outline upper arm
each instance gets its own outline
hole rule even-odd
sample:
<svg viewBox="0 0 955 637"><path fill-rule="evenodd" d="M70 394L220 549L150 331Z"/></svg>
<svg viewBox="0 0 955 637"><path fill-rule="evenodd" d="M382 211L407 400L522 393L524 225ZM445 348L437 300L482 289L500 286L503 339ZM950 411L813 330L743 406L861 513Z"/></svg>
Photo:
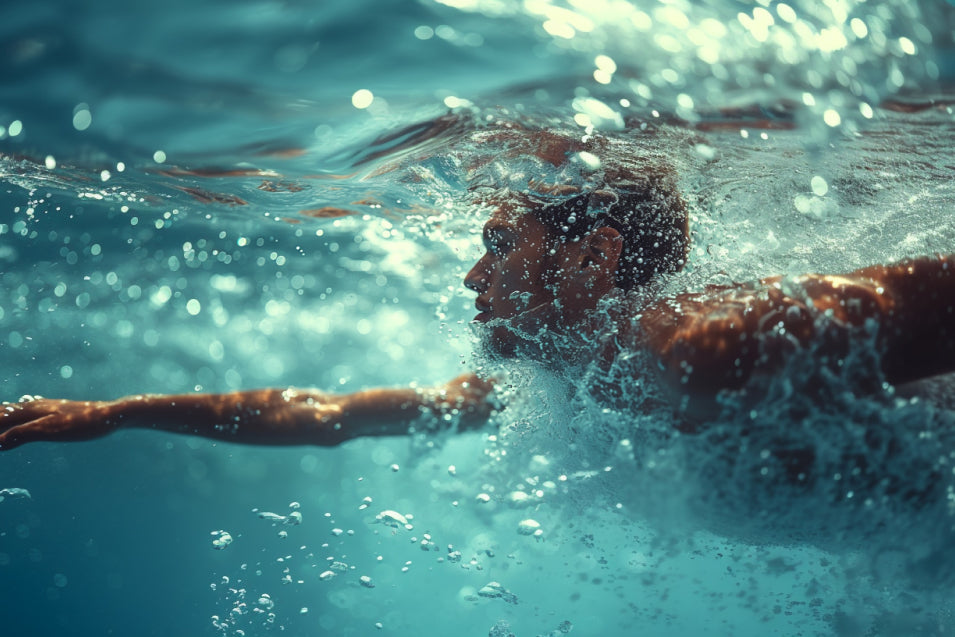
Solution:
<svg viewBox="0 0 955 637"><path fill-rule="evenodd" d="M880 338L883 351L882 366L888 381L895 383L903 383L955 371L955 255L939 255L909 260L888 266L875 266L861 270L859 274L875 281L893 301L880 330Z"/></svg>
<svg viewBox="0 0 955 637"><path fill-rule="evenodd" d="M896 300L875 280L866 276L837 276L807 275L793 278L775 277L752 284L733 287L711 288L701 294L686 294L658 302L642 314L641 325L646 347L657 361L662 388L685 416L699 420L718 415L720 392L744 389L755 377L775 374L782 370L794 354L812 344L818 344L819 365L838 365L849 349L852 338L870 318L882 319L892 314Z"/></svg>

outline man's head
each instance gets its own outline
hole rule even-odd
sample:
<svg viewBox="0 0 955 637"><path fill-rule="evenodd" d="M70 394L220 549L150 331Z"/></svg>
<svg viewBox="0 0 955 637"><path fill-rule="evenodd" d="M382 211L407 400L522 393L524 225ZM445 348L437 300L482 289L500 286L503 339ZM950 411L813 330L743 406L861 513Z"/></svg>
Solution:
<svg viewBox="0 0 955 637"><path fill-rule="evenodd" d="M643 173L637 178L594 189L554 204L534 207L529 212L563 242L583 241L591 233L600 228L610 228L619 233L623 242L614 280L615 286L626 291L645 285L660 275L680 271L685 263L689 246L688 214L670 172Z"/></svg>
<svg viewBox="0 0 955 637"><path fill-rule="evenodd" d="M465 285L477 293L478 322L493 322L487 343L493 351L506 356L518 355L522 344L538 342L540 331L559 332L579 326L605 296L616 290L630 290L647 284L657 275L679 271L685 262L688 247L687 212L669 173L641 173L640 178L574 195L558 202L542 203L525 199L500 203L483 229L486 252L465 277Z"/></svg>

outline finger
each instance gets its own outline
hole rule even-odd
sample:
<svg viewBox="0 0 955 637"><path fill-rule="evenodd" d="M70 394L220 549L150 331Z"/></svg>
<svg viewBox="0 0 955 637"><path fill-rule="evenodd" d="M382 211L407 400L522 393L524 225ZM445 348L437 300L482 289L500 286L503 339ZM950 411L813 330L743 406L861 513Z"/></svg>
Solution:
<svg viewBox="0 0 955 637"><path fill-rule="evenodd" d="M46 439L42 426L54 416L50 414L24 424L12 427L0 434L0 450L6 451L27 443Z"/></svg>
<svg viewBox="0 0 955 637"><path fill-rule="evenodd" d="M494 380L490 378L485 379L473 374L469 380L470 388L484 396L489 393L494 389L495 385Z"/></svg>
<svg viewBox="0 0 955 637"><path fill-rule="evenodd" d="M19 425L25 424L62 409L70 401L36 398L32 398L14 403L3 403L0 409L0 431Z"/></svg>
<svg viewBox="0 0 955 637"><path fill-rule="evenodd" d="M38 415L36 407L34 403L25 402L23 403L4 403L0 409L0 431L24 424L36 419Z"/></svg>

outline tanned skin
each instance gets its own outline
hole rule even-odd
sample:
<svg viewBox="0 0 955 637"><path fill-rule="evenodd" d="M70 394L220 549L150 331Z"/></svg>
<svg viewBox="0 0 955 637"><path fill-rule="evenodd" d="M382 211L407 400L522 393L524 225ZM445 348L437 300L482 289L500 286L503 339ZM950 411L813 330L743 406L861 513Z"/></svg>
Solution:
<svg viewBox="0 0 955 637"><path fill-rule="evenodd" d="M311 445L333 446L356 437L405 434L418 423L425 428L433 427L451 416L461 429L482 425L490 414L490 408L486 398L491 389L491 383L469 374L457 378L440 389L374 389L343 395L300 389L263 389L220 394L134 395L111 401L73 401L40 398L17 403L4 403L0 417L0 448L9 449L33 441L78 441L99 438L119 428L147 428L195 435L225 441L261 445Z"/></svg>
<svg viewBox="0 0 955 637"><path fill-rule="evenodd" d="M640 322L651 354L662 363L661 383L690 420L704 420L716 413L715 399L721 391L743 389L757 374L770 375L779 371L796 351L815 343L822 346L820 365L837 366L849 349L851 339L870 334L880 358L882 375L888 383L899 385L955 371L955 254L907 260L893 265L866 267L844 275L808 275L788 278L772 277L751 285L713 288L702 294L687 294L658 302L643 314Z"/></svg>
<svg viewBox="0 0 955 637"><path fill-rule="evenodd" d="M597 351L579 353L607 363L623 350L642 349L659 363L659 381L682 422L701 423L717 415L720 392L745 388L755 376L779 373L789 356L812 343L824 343L829 354L820 364L837 364L861 329L874 330L875 345L882 353L882 372L888 382L903 383L955 371L955 255L938 255L836 275L767 278L759 282L660 299L634 313L627 303L607 304L618 329L613 339L598 342ZM398 435L423 422L438 425L450 414L465 428L481 425L491 412L488 402L493 383L467 374L436 390L378 389L342 395L299 389L269 389L218 394L142 395L101 402L40 399L4 404L0 412L0 449L8 450L29 442L89 440L122 428L137 427L192 434L225 441L265 445L334 445L359 436ZM475 321L488 324L485 346L504 356L534 355L527 335L551 332L596 336L594 314L604 298L623 295L614 282L623 242L614 228L598 227L577 241L561 241L522 207L502 205L493 213L483 232L487 251L464 278L465 286L477 293Z"/></svg>

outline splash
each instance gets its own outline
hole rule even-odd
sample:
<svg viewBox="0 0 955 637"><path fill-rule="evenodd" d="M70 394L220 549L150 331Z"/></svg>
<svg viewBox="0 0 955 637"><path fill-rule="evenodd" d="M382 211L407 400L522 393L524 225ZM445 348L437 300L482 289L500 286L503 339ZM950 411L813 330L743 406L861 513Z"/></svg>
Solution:
<svg viewBox="0 0 955 637"><path fill-rule="evenodd" d="M926 53L937 41L946 41L944 8L941 4L899 1L874 4L864 0L800 1L782 2L767 0L748 6L717 0L702 2L659 2L652 0L633 2L537 0L511 5L495 0L435 0L463 11L480 13L496 20L523 20L535 26L552 49L578 62L583 69L589 61L592 78L579 84L571 101L582 128L621 129L630 112L659 108L689 122L698 122L710 112L760 103L766 106L782 103L805 106L803 118L819 142L831 139L836 131L854 133L883 100L898 93L933 86L940 76L939 63Z"/></svg>

